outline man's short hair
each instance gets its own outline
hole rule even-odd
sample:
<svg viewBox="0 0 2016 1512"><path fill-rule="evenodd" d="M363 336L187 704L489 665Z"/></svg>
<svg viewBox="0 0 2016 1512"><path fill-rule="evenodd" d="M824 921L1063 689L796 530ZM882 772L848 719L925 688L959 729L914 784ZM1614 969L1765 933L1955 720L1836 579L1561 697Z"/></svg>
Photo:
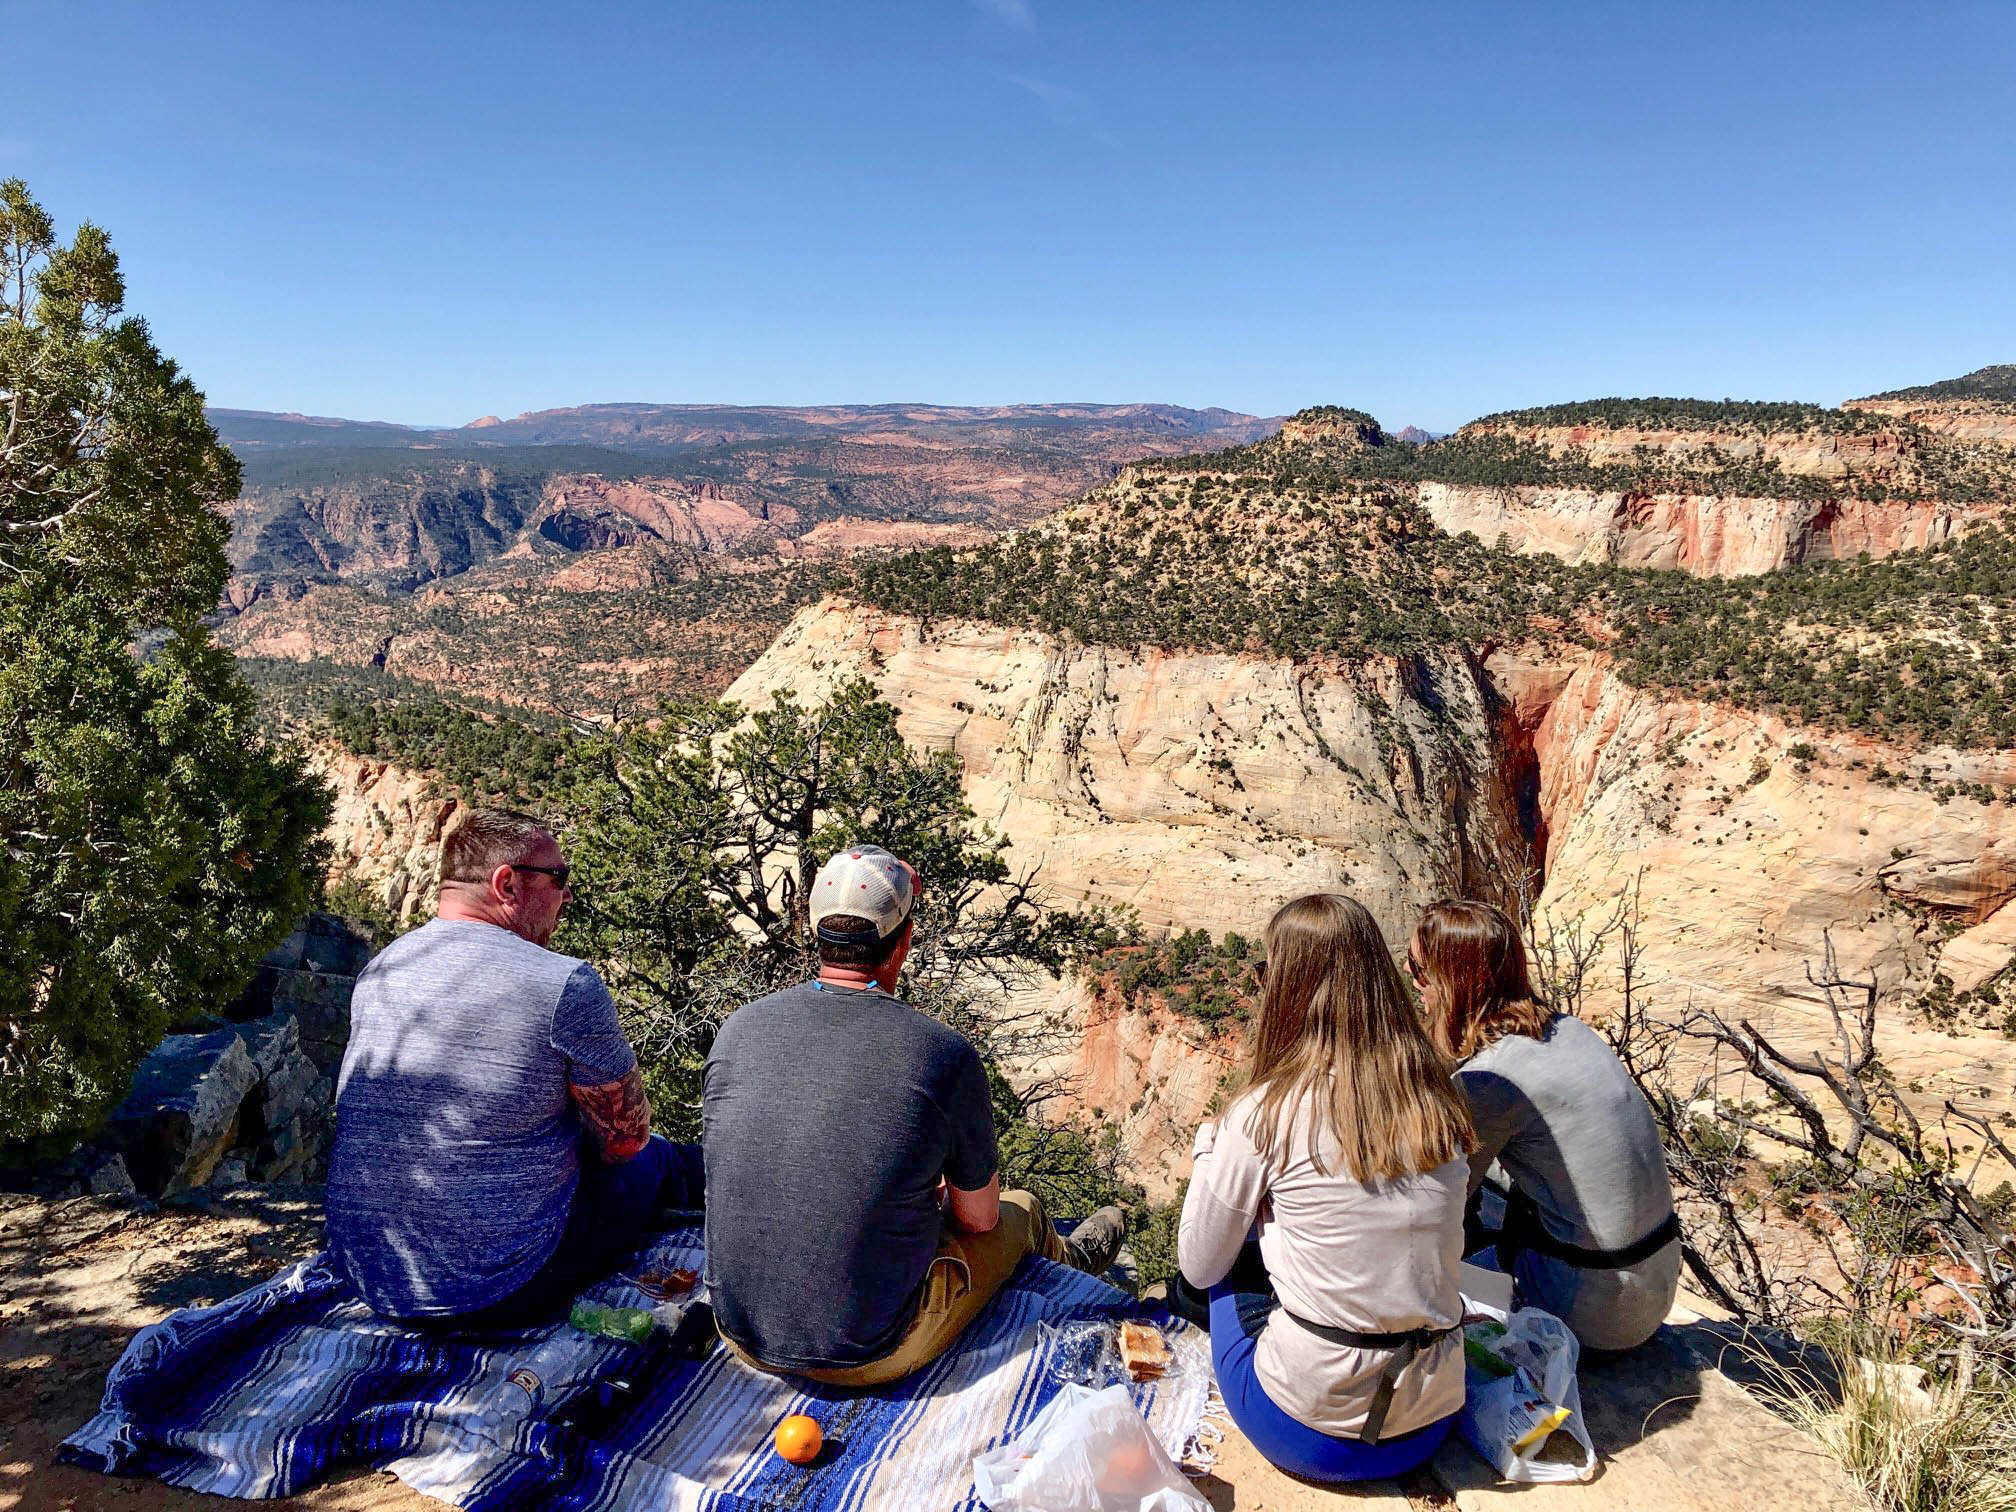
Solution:
<svg viewBox="0 0 2016 1512"><path fill-rule="evenodd" d="M873 970L885 964L905 937L905 927L897 927L886 937L877 937L875 922L861 916L844 914L830 914L823 919L817 934L817 946L821 965Z"/></svg>
<svg viewBox="0 0 2016 1512"><path fill-rule="evenodd" d="M524 863L553 838L551 830L539 819L517 811L488 808L469 809L464 819L444 836L440 858L440 879L483 884L498 866Z"/></svg>

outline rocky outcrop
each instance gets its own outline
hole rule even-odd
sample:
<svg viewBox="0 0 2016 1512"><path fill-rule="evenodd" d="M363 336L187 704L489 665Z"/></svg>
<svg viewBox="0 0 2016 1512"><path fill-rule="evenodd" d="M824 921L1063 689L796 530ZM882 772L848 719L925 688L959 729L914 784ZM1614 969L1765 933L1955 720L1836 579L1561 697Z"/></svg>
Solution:
<svg viewBox="0 0 2016 1512"><path fill-rule="evenodd" d="M206 1034L171 1035L150 1053L136 1071L131 1091L110 1119L109 1133L123 1149L127 1166L141 1190L158 1195L206 1184L230 1147L238 1142L240 1106L260 1076L240 1036L228 1029Z"/></svg>
<svg viewBox="0 0 2016 1512"><path fill-rule="evenodd" d="M1125 905L1150 926L1252 931L1282 898L1321 888L1349 888L1399 941L1423 904L1454 892L1500 897L1526 864L1515 799L1496 779L1490 700L1474 663L1459 652L1348 665L1081 647L1043 634L957 621L932 625L831 600L805 610L728 692L746 705L781 689L815 700L849 678L868 677L898 711L901 730L912 746L955 753L979 819L1012 838L1015 858L1061 899Z"/></svg>
<svg viewBox="0 0 2016 1512"><path fill-rule="evenodd" d="M1952 399L1943 400L1870 398L1845 401L1843 408L1893 416L1958 441L2016 447L2016 404L2008 401Z"/></svg>
<svg viewBox="0 0 2016 1512"><path fill-rule="evenodd" d="M168 1195L214 1183L297 1179L305 1173L325 1145L334 1100L330 1082L304 1052L295 1014L281 1009L261 1019L204 1033L169 1036L141 1063L127 1098L111 1117L106 1141L120 1152L135 1187L151 1196Z"/></svg>
<svg viewBox="0 0 2016 1512"><path fill-rule="evenodd" d="M27 1174L30 1188L53 1196L130 1193L159 1197L244 1183L316 1180L333 1130L334 1080L348 1038L350 989L371 954L371 944L335 916L312 913L264 959L254 980L211 1029L168 1036L142 1061L123 1100L99 1136L67 1158Z"/></svg>
<svg viewBox="0 0 2016 1512"><path fill-rule="evenodd" d="M329 878L332 887L351 881L369 890L376 905L401 923L431 913L438 884L439 847L448 824L458 807L457 799L439 793L431 778L378 759L359 757L330 744L311 752L311 765L334 788L335 804L327 835L335 847Z"/></svg>
<svg viewBox="0 0 2016 1512"><path fill-rule="evenodd" d="M1298 413L1283 421L1278 436L1285 446L1318 445L1342 446L1349 451L1385 444L1386 439L1374 418L1362 412L1330 406L1321 406Z"/></svg>
<svg viewBox="0 0 2016 1512"><path fill-rule="evenodd" d="M1849 559L1866 552L1872 558L1938 545L2005 513L2007 504L1960 504L1921 500L1764 498L1523 486L1495 487L1426 482L1418 486L1418 501L1437 525L1455 535L1469 531L1488 544L1501 541L1520 553L1553 555L1567 561L1686 571L1697 576L1749 576L1812 561Z"/></svg>

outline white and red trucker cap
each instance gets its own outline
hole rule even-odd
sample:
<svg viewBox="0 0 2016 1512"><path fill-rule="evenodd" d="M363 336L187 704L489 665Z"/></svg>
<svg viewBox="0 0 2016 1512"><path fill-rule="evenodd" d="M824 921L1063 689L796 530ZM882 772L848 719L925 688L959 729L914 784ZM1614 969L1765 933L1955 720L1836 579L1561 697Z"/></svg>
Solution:
<svg viewBox="0 0 2016 1512"><path fill-rule="evenodd" d="M822 921L832 915L854 915L870 920L875 927L877 940L889 938L909 916L914 901L912 875L908 867L883 848L872 845L857 845L836 853L822 866L812 886L808 912L814 931L826 937ZM835 940L849 937L832 935Z"/></svg>

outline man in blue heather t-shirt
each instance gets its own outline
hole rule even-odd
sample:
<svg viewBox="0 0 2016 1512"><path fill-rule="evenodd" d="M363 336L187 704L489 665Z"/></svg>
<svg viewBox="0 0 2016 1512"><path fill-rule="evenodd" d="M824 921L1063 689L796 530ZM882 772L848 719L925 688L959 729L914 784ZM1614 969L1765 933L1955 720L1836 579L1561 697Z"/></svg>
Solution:
<svg viewBox="0 0 2016 1512"><path fill-rule="evenodd" d="M438 918L393 942L360 973L353 997L350 1039L338 1078L336 1131L327 1186L328 1241L337 1261L374 1312L396 1319L453 1319L458 1327L513 1326L561 1309L579 1287L612 1269L643 1241L664 1209L699 1209L704 1185L699 1149L653 1136L642 1078L606 987L591 965L545 948L569 897L569 867L553 835L535 819L505 810L475 810L443 840Z"/></svg>
<svg viewBox="0 0 2016 1512"><path fill-rule="evenodd" d="M1030 1253L1099 1274L1110 1265L1125 1232L1120 1209L1105 1208L1060 1240L1033 1193L1000 1190L990 1093L980 1057L964 1036L891 996L909 948L918 885L912 867L878 847L861 845L832 856L814 882L808 906L822 965L817 979L748 1004L727 1018L706 1061L703 1092L708 1284L722 1337L746 1364L839 1386L868 1386L900 1379L941 1356Z"/></svg>

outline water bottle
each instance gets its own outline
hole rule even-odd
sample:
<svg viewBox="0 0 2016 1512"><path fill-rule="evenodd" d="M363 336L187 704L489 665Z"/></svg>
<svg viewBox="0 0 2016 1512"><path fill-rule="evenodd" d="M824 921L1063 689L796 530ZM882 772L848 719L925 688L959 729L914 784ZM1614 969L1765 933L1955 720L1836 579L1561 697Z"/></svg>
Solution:
<svg viewBox="0 0 2016 1512"><path fill-rule="evenodd" d="M599 1351L583 1347L579 1339L562 1331L533 1346L501 1349L487 1380L467 1401L475 1427L501 1445L511 1445L519 1428L537 1412L550 1412L594 1380L600 1367Z"/></svg>

